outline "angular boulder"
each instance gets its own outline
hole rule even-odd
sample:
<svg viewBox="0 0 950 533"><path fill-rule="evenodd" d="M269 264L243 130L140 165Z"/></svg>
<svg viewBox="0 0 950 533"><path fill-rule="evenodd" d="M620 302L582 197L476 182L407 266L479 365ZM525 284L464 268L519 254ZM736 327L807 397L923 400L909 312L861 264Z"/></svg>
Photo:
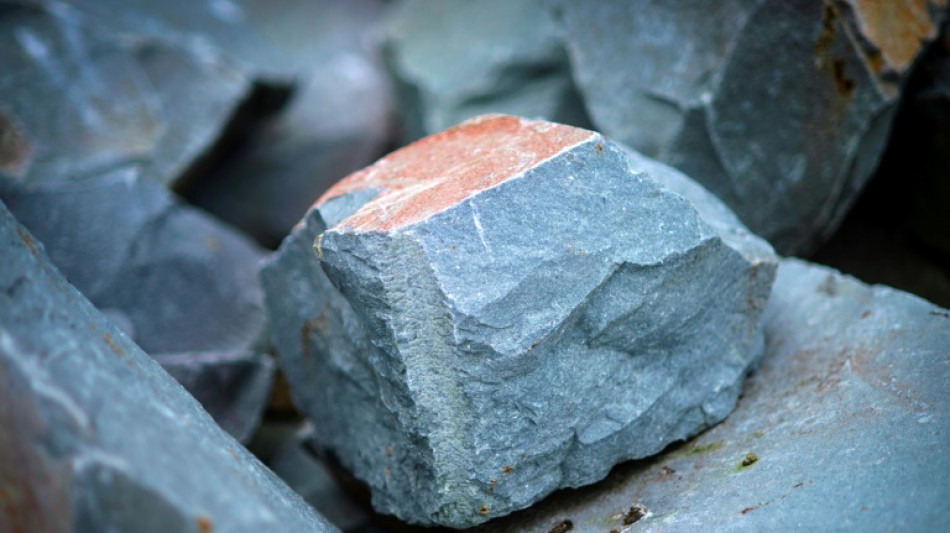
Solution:
<svg viewBox="0 0 950 533"><path fill-rule="evenodd" d="M875 168L888 134L901 82L925 41L935 38L945 1L897 0L888 2L749 0L705 1L630 1L580 2L557 0L549 2L562 25L574 75L596 128L640 151L676 166L724 200L755 233L767 238L784 254L809 250L832 233Z"/></svg>
<svg viewBox="0 0 950 533"><path fill-rule="evenodd" d="M625 152L594 132L546 122L496 115L477 118L399 150L337 184L324 196L262 272L274 343L301 408L314 420L316 440L371 487L376 508L413 522L465 527L528 506L557 488L591 483L603 477L618 462L655 453L722 420L733 409L744 377L763 351L760 320L773 278L775 258L767 244L747 234L746 246L723 238L685 199L641 173L632 172ZM306 248L314 237L316 254Z"/></svg>
<svg viewBox="0 0 950 533"><path fill-rule="evenodd" d="M568 519L573 525L572 533L597 533L624 529L632 506L639 504L647 510L629 531L773 531L785 529L871 531L936 531L950 523L950 486L946 481L950 466L948 431L950 427L950 312L913 295L882 286L869 286L829 268L788 258L781 263L765 316L766 354L759 369L751 377L734 413L724 422L692 441L649 460L622 465L600 484L556 495L522 514L488 523L474 532L524 533L549 530Z"/></svg>
<svg viewBox="0 0 950 533"><path fill-rule="evenodd" d="M220 429L192 397L70 285L48 260L41 244L0 205L0 253L4 259L0 274L0 489L0 527L5 531L134 531L151 532L186 531L307 531L330 532L337 531L224 431Z"/></svg>
<svg viewBox="0 0 950 533"><path fill-rule="evenodd" d="M505 113L550 120L586 128L590 123L570 75L567 56L558 34L558 28L541 0L487 0L476 2L449 0L435 2L408 0L394 6L385 29L386 60L394 80L406 140L412 141L437 132L475 116L490 113Z"/></svg>

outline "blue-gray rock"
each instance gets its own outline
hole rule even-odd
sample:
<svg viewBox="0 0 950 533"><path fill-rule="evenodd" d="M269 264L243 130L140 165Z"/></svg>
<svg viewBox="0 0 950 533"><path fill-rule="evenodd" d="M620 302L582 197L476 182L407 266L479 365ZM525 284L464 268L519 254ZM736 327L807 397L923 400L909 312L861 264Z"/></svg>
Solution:
<svg viewBox="0 0 950 533"><path fill-rule="evenodd" d="M721 237L684 198L642 174L631 172L626 154L595 132L506 116L486 116L412 144L333 186L262 272L274 343L299 405L314 420L315 440L371 486L375 508L413 522L465 527L524 508L557 488L591 483L603 477L619 461L652 454L723 419L733 408L744 377L763 350L760 321L774 273L775 259L768 245L744 232L745 249ZM306 246L316 236L317 258ZM319 272L318 256L331 283Z"/></svg>
<svg viewBox="0 0 950 533"><path fill-rule="evenodd" d="M259 424L273 384L275 368L272 359L264 354L249 352L193 352L170 354L150 354L165 370L191 393L222 428L241 442L248 441Z"/></svg>
<svg viewBox="0 0 950 533"><path fill-rule="evenodd" d="M0 275L0 484L4 500L0 508L0 529L7 531L136 531L141 532L210 531L329 531L337 531L224 431L220 429L192 397L70 285L47 258L42 246L0 205L0 251L4 260Z"/></svg>
<svg viewBox="0 0 950 533"><path fill-rule="evenodd" d="M0 4L0 136L16 139L6 156L0 156L0 177L23 184L82 180L125 165L139 165L166 183L173 183L195 165L198 158L208 152L241 103L251 93L253 82L249 74L212 48L177 40L118 33L106 20L57 0L26 1L17 0Z"/></svg>
<svg viewBox="0 0 950 533"><path fill-rule="evenodd" d="M333 0L276 3L268 0L243 0L239 2L246 24L251 25L278 53L273 63L295 75L292 99L282 112L258 129L251 140L222 167L184 192L189 200L254 236L261 242L276 246L306 212L313 200L339 179L375 160L391 136L392 99L389 80L382 64L378 35L371 32L383 12L380 0L367 0L340 2Z"/></svg>
<svg viewBox="0 0 950 533"><path fill-rule="evenodd" d="M242 350L254 347L265 331L264 301L256 271L264 252L242 235L196 209L179 203L161 184L146 177L131 167L79 182L20 187L0 186L0 195L16 218L44 243L55 265L99 308L122 313L131 325L133 340L149 353L162 353L216 350Z"/></svg>
<svg viewBox="0 0 950 533"><path fill-rule="evenodd" d="M305 422L290 439L286 440L268 464L276 474L320 513L344 532L364 533L373 527L373 518L369 509L353 500L335 480L329 467L314 454L310 444L314 430L311 424Z"/></svg>
<svg viewBox="0 0 950 533"><path fill-rule="evenodd" d="M651 460L622 465L600 484L556 496L519 515L489 523L477 531L505 533L546 531L566 519L573 523L572 532L637 531L774 531L779 530L928 531L943 530L950 521L950 437L950 312L909 294L881 286L868 286L834 270L794 259L782 260L765 316L766 354L760 367L751 377L736 410L726 421L683 446L676 447ZM644 505L647 515L628 528L622 523L633 505Z"/></svg>
<svg viewBox="0 0 950 533"><path fill-rule="evenodd" d="M566 54L559 38L556 24L544 8L542 0L488 0L477 2L461 0L408 0L395 5L385 28L387 63L394 79L405 139L412 140L437 132L478 115L489 113L505 113L549 120L584 127L589 125L586 113L571 79Z"/></svg>
<svg viewBox="0 0 950 533"><path fill-rule="evenodd" d="M574 75L596 128L636 149L675 166L722 198L755 233L767 238L786 254L810 249L832 233L874 169L887 138L900 82L925 41L934 38L939 18L936 2L901 0L892 2L747 0L707 2L693 0L576 2L556 0L549 2L562 24Z"/></svg>

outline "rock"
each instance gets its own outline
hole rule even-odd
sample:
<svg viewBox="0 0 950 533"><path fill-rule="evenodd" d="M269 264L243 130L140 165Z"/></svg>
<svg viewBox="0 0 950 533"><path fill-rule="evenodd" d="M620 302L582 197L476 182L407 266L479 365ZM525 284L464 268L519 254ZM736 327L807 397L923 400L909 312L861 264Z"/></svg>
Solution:
<svg viewBox="0 0 950 533"><path fill-rule="evenodd" d="M764 531L780 529L822 530L827 529L924 531L941 529L950 519L950 489L945 480L949 468L947 430L950 426L950 397L946 394L950 371L950 312L909 294L881 286L868 286L833 270L794 259L782 261L765 316L767 348L761 367L752 375L735 412L727 420L691 442L649 460L624 464L598 485L557 495L517 516L492 522L477 530L505 533L547 531L552 525L569 518L579 533L621 530L623 518L632 504L643 504L649 513L636 524L636 531Z"/></svg>
<svg viewBox="0 0 950 533"><path fill-rule="evenodd" d="M221 430L191 396L95 308L55 270L41 246L0 204L0 246L4 266L0 273L0 487L4 487L0 522L11 531L248 531L337 531L225 432Z"/></svg>
<svg viewBox="0 0 950 533"><path fill-rule="evenodd" d="M153 358L190 393L196 398L222 428L242 443L248 441L259 423L274 381L274 364L270 357L263 354L248 352L194 352L196 353L152 354Z"/></svg>
<svg viewBox="0 0 950 533"><path fill-rule="evenodd" d="M541 0L468 2L461 0L433 2L409 0L396 5L385 30L387 61L396 85L405 138L414 140L455 125L468 118L487 113L505 113L549 120L584 127L590 123L571 79L566 54L560 41L555 23L545 10Z"/></svg>
<svg viewBox="0 0 950 533"><path fill-rule="evenodd" d="M162 185L130 167L76 183L23 187L0 187L0 195L14 215L46 245L53 263L98 307L121 312L131 324L135 342L150 353L252 349L265 331L265 318L257 269L264 252L247 238L201 212L178 202Z"/></svg>
<svg viewBox="0 0 950 533"><path fill-rule="evenodd" d="M274 63L295 74L295 85L292 99L284 111L261 128L239 152L219 169L182 191L189 200L256 237L260 243L276 246L308 209L311 203L337 180L377 159L389 139L392 107L390 85L382 64L377 36L370 33L383 12L380 0L340 2L329 0L290 3L261 0L244 0L239 4L246 21L279 52Z"/></svg>
<svg viewBox="0 0 950 533"><path fill-rule="evenodd" d="M313 426L306 422L292 438L286 441L269 464L275 473L319 512L343 531L364 532L373 526L372 516L368 509L358 504L344 492L334 479L330 470L310 449L309 442L314 431Z"/></svg>
<svg viewBox="0 0 950 533"><path fill-rule="evenodd" d="M723 2L613 2L550 2L562 24L575 78L597 129L651 156L669 163L697 180L726 202L755 233L767 238L783 253L808 251L832 233L876 166L886 140L900 84L924 42L934 37L941 17L935 6L946 2L859 2L852 0L796 2L777 0L731 0Z"/></svg>
<svg viewBox="0 0 950 533"><path fill-rule="evenodd" d="M118 33L97 17L67 4L51 0L17 0L0 5L0 137L15 139L8 150L0 150L0 177L22 184L76 181L128 165L136 165L166 183L173 183L193 168L198 158L208 153L242 101L251 97L253 78L236 64L209 47L190 46L184 40L160 39Z"/></svg>
<svg viewBox="0 0 950 533"><path fill-rule="evenodd" d="M744 376L762 352L759 321L772 280L775 260L767 245L747 234L748 249L720 237L686 200L642 174L630 173L625 153L594 132L507 116L486 116L408 146L332 187L262 271L274 342L299 404L318 429L315 439L372 488L375 508L410 521L464 527L526 507L559 487L583 485L601 479L616 462L652 454L723 419L732 410ZM337 292L331 288L306 244L315 236L322 265Z"/></svg>

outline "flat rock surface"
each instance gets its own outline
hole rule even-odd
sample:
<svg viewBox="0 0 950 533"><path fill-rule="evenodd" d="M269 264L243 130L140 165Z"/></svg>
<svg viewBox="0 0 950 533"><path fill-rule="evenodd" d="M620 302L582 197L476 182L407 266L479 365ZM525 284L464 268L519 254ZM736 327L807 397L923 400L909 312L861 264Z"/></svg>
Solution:
<svg viewBox="0 0 950 533"><path fill-rule="evenodd" d="M767 348L761 367L752 375L735 412L727 420L688 443L674 447L654 459L621 465L605 481L587 488L559 493L523 513L489 523L476 530L504 533L557 531L553 528L569 519L573 532L826 530L871 531L938 531L950 521L950 486L946 481L950 468L950 312L909 294L881 286L867 286L834 270L793 259L782 260L765 316ZM632 506L642 504L649 514L631 525L623 523Z"/></svg>
<svg viewBox="0 0 950 533"><path fill-rule="evenodd" d="M754 233L769 239L783 254L809 250L832 233L873 171L885 143L898 94L898 86L926 41L935 38L940 17L936 8L946 3L908 0L890 2L749 0L697 1L610 0L603 2L549 1L562 25L574 75L597 130L682 170L723 199Z"/></svg>
<svg viewBox="0 0 950 533"><path fill-rule="evenodd" d="M143 532L210 531L337 531L224 431L211 418L188 393L96 309L56 271L40 244L0 205L0 244L5 266L0 271L0 485L3 504L0 508L0 524L9 531L139 531Z"/></svg>
<svg viewBox="0 0 950 533"><path fill-rule="evenodd" d="M484 116L413 144L338 183L321 200L262 273L272 324L271 336L301 408L315 421L315 439L372 488L376 508L411 521L466 526L525 507L557 488L594 482L621 460L650 455L723 419L732 409L744 376L763 349L759 321L773 276L774 258L767 245L751 237L747 245L737 246L724 241L686 200L642 174L631 173L626 153L591 131L505 116ZM306 244L313 238L331 287Z"/></svg>
<svg viewBox="0 0 950 533"><path fill-rule="evenodd" d="M124 317L126 332L148 353L218 350L241 350L253 347L264 332L263 296L257 276L257 264L264 252L244 236L198 210L178 202L161 184L132 169L122 169L77 183L36 186L29 188L0 186L0 195L16 217L45 244L54 264L99 308Z"/></svg>
<svg viewBox="0 0 950 533"><path fill-rule="evenodd" d="M436 2L409 0L395 4L385 27L387 63L396 85L405 138L411 141L455 125L469 118L488 113L503 113L550 120L582 127L590 124L570 75L567 56L558 34L558 28L540 0L517 1L493 0L470 2L463 0L447 0Z"/></svg>
<svg viewBox="0 0 950 533"><path fill-rule="evenodd" d="M241 442L247 442L258 425L269 397L274 380L275 366L272 359L264 354L249 352L191 352L171 354L151 354L156 361L191 394L196 398L222 428Z"/></svg>

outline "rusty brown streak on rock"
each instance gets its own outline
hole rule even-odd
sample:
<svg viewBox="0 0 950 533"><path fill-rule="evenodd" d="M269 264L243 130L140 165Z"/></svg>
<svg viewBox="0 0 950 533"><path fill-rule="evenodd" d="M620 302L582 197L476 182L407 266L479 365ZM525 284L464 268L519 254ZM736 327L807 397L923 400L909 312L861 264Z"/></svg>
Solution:
<svg viewBox="0 0 950 533"><path fill-rule="evenodd" d="M854 8L862 34L880 49L885 64L900 73L905 71L911 64L921 48L921 42L933 39L936 35L937 29L930 14L931 9L946 8L947 0L848 0Z"/></svg>
<svg viewBox="0 0 950 533"><path fill-rule="evenodd" d="M577 128L501 115L486 115L416 142L391 154L365 169L350 175L326 192L317 202L317 206L343 194L368 188L379 188L383 193L331 229L344 228L359 232L386 231L416 223L452 206L479 192L499 184L552 157L562 151L592 138L595 133Z"/></svg>

